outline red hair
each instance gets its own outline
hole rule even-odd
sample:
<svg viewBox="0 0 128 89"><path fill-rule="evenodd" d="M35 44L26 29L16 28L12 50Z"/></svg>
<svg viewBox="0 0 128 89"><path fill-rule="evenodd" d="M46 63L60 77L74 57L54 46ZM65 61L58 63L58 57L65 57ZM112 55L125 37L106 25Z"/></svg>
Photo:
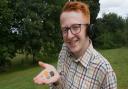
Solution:
<svg viewBox="0 0 128 89"><path fill-rule="evenodd" d="M77 1L69 1L71 2L67 2L64 6L62 10L62 14L64 12L73 11L80 12L78 11L82 12L83 16L88 18L89 22L90 22L90 13L88 5L85 3L84 3Z"/></svg>

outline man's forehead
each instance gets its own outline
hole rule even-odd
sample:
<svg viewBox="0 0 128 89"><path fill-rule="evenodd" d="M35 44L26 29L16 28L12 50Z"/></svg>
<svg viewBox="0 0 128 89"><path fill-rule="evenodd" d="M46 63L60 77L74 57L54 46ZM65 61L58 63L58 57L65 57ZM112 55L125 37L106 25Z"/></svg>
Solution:
<svg viewBox="0 0 128 89"><path fill-rule="evenodd" d="M64 17L67 16L72 17L77 16L81 16L83 14L79 11L66 11L62 13L60 17Z"/></svg>
<svg viewBox="0 0 128 89"><path fill-rule="evenodd" d="M77 24L84 23L88 22L86 18L85 18L81 12L69 11L65 11L67 12L63 12L60 17L60 22L62 27L64 25L65 27L65 23L67 25L73 24Z"/></svg>

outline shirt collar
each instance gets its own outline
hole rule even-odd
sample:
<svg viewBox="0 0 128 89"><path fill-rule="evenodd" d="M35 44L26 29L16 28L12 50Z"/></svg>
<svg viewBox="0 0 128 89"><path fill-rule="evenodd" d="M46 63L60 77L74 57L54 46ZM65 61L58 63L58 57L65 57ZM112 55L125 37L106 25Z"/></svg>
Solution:
<svg viewBox="0 0 128 89"><path fill-rule="evenodd" d="M84 55L77 59L75 58L74 62L75 60L75 62L79 62L85 67L87 67L89 63L92 56L92 53L94 49L93 48L92 42L90 40L90 45L89 46L85 52Z"/></svg>
<svg viewBox="0 0 128 89"><path fill-rule="evenodd" d="M84 55L78 58L74 57L74 56L71 51L67 48L68 54L67 56L74 59L75 62L79 62L85 67L87 67L88 66L92 56L92 54L94 51L94 50L91 40L88 42L90 42L89 46L85 52ZM65 43L64 45L66 45Z"/></svg>
<svg viewBox="0 0 128 89"><path fill-rule="evenodd" d="M83 56L80 60L79 58L79 62L85 67L87 67L89 65L92 55L93 51L93 47L91 42L89 46L90 47L88 47Z"/></svg>

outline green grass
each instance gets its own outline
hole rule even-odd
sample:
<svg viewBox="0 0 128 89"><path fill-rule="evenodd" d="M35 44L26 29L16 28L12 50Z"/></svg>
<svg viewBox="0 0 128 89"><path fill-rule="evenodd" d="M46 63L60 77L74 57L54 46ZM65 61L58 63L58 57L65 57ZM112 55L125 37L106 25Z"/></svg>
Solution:
<svg viewBox="0 0 128 89"><path fill-rule="evenodd" d="M120 49L115 49L105 50L101 50L101 53L108 59L114 70L117 76L118 85L118 89L128 89L128 48L118 48Z"/></svg>
<svg viewBox="0 0 128 89"><path fill-rule="evenodd" d="M25 67L20 64L21 63L17 64L15 61L15 67L19 67L14 69L16 70L15 71L13 70L8 72L2 73L0 75L0 89L48 89L48 86L44 85L37 85L33 83L33 77L37 75L41 70L41 68L36 66L34 67L29 67L25 68L26 66ZM127 85L128 81L128 48L121 48L117 49L103 50L100 50L100 52L108 59L116 73L118 81L118 89L128 89L128 83ZM53 62L55 63L51 63L54 65L56 65L56 62ZM19 58L23 57L21 56L19 57L17 58ZM17 59L16 61L18 61Z"/></svg>
<svg viewBox="0 0 128 89"><path fill-rule="evenodd" d="M43 69L39 67L33 67L25 70L21 70L13 72L12 71L10 72L0 74L0 89L48 89L48 86L46 85L37 85L33 83L33 78ZM57 63L53 63L51 64L55 66L56 64Z"/></svg>
<svg viewBox="0 0 128 89"><path fill-rule="evenodd" d="M16 54L18 55L12 60L12 64L13 64L6 72L2 73L0 73L0 89L49 89L48 85L38 85L33 83L33 78L43 69L39 67L40 66L34 65L33 67L31 59L33 57L29 56L27 59L24 55L20 54ZM55 66L56 66L56 60L55 58L57 57L53 58L52 59L52 63L49 64L51 64ZM48 63L47 61L51 60L50 59L48 60L44 60ZM43 59L42 61L44 61Z"/></svg>
<svg viewBox="0 0 128 89"><path fill-rule="evenodd" d="M33 83L33 77L37 75L35 74L37 74L42 70L38 67L34 67L36 68L27 69L22 71L13 72L6 74L1 74L0 77L0 89L48 89L48 86L39 86Z"/></svg>

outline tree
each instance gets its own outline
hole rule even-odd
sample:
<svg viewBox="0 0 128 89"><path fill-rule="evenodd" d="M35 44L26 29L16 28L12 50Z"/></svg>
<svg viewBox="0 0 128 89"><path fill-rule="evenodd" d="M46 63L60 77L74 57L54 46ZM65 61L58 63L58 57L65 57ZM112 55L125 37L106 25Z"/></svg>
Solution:
<svg viewBox="0 0 128 89"><path fill-rule="evenodd" d="M122 42L123 40L122 44L127 47L128 47L128 17L126 17L125 21L124 30L121 32Z"/></svg>
<svg viewBox="0 0 128 89"><path fill-rule="evenodd" d="M59 30L59 22L60 6L62 6L57 3L59 2L52 2L48 0L44 1L40 0L15 0L15 3L14 0L10 0L10 7L13 8L14 13L13 16L14 21L12 27L18 32L18 36L16 40L17 44L17 49L21 51L19 52L26 52L33 55L33 64L36 60L36 55L40 50L42 48L44 52L44 54L52 54L56 52L60 49L60 42L63 41L60 39ZM57 44L58 42L59 44ZM61 2L62 4L62 1Z"/></svg>
<svg viewBox="0 0 128 89"><path fill-rule="evenodd" d="M124 29L125 21L122 17L117 15L118 14L112 13L108 13L110 14L105 14L104 13L103 18L98 18L97 20L96 27L95 31L96 30L95 46L99 47L100 48L115 48L120 47L124 45L124 33L127 33L123 31L125 30Z"/></svg>
<svg viewBox="0 0 128 89"><path fill-rule="evenodd" d="M0 68L1 68L0 70L3 70L4 67L8 65L10 65L10 59L11 59L15 56L15 52L17 51L15 47L15 43L14 40L16 36L14 35L16 34L11 31L11 27L13 19L13 12L8 6L8 2L7 0L3 0L1 1L0 2Z"/></svg>
<svg viewBox="0 0 128 89"><path fill-rule="evenodd" d="M36 60L36 56L41 49L45 57L46 56L51 56L58 52L60 50L62 42L62 37L60 31L59 21L59 17L61 12L61 9L64 4L67 0L53 0L55 1L47 0L3 0L1 1L0 2L0 37L1 35L0 42L1 42L0 45L1 59L2 57L4 61L7 58L5 57L9 58L9 60L13 58L17 52L23 53L25 52L28 56L28 54L32 54L33 56L33 62L34 64ZM98 12L99 10L99 0L95 1L92 1L88 0L89 5L90 3L91 15L92 19L91 20L92 23L94 23ZM96 9L93 9L94 5L98 5L94 8ZM4 55L9 55L8 57ZM3 64L2 61L0 64ZM92 15L93 14L94 17L92 17Z"/></svg>

